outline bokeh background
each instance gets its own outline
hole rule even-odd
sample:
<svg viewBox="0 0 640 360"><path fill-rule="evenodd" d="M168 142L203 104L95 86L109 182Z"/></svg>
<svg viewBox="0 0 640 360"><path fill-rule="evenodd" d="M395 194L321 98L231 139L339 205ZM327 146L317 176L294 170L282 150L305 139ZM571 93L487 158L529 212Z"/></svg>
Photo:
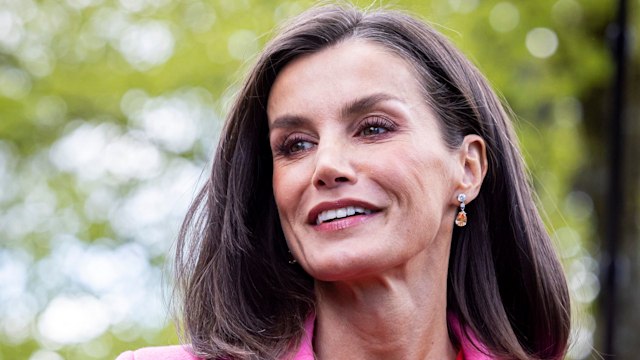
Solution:
<svg viewBox="0 0 640 360"><path fill-rule="evenodd" d="M207 170L227 108L244 73L278 24L312 5L311 1L227 0L0 0L0 359L56 360L63 359L111 359L126 349L179 342L168 310L171 276L167 265L181 220ZM617 2L604 0L415 0L356 2L363 6L386 6L408 10L431 22L471 58L514 110L516 127L539 197L539 206L560 253L568 277L573 303L574 329L569 359L597 358L602 342L604 321L599 303L607 192L607 130L611 120L612 81L614 68L609 40ZM637 237L640 229L638 158L640 100L638 38L640 0L629 1L629 46L627 88L625 181L620 191L626 197L621 245L616 346L619 359L637 359L640 329Z"/></svg>

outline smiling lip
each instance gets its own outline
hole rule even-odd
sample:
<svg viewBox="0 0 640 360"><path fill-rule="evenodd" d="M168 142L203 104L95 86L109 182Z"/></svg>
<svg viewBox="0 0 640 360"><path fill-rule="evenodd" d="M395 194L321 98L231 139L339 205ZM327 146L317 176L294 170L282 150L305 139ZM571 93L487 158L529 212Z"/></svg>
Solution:
<svg viewBox="0 0 640 360"><path fill-rule="evenodd" d="M335 210L343 208L352 207L358 207L367 210L371 211L371 213L375 213L380 210L374 205L364 201L353 199L342 199L335 201L323 202L313 207L309 213L307 220L309 224L318 226L323 224L317 224L317 218L319 214L325 211L330 210ZM347 218L337 219L338 220L342 220L350 218L346 217Z"/></svg>

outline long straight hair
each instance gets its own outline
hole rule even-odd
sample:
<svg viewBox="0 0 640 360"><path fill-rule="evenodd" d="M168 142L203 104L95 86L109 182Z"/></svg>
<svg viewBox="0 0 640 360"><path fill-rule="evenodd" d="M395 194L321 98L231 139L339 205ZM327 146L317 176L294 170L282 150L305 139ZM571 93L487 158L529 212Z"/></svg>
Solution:
<svg viewBox="0 0 640 360"><path fill-rule="evenodd" d="M286 357L299 343L305 320L314 310L313 279L298 266L291 266L273 195L272 184L272 161L268 138L266 106L271 87L282 68L299 56L316 52L349 39L362 39L382 46L408 61L414 68L424 91L424 101L436 112L445 142L451 148L458 147L465 135L476 134L485 139L489 167L478 197L466 207L471 219L466 227L454 229L448 270L447 307L467 332L471 331L493 356L512 359L561 359L566 352L570 325L569 296L563 272L533 201L532 192L509 117L500 101L477 69L445 38L423 22L401 12L386 10L362 11L352 6L324 6L310 9L289 22L265 48L250 71L229 113L215 157L210 177L195 200L184 222L177 245L175 268L181 307L181 329L197 355L210 359L276 359ZM451 340L455 343L462 341L450 332Z"/></svg>

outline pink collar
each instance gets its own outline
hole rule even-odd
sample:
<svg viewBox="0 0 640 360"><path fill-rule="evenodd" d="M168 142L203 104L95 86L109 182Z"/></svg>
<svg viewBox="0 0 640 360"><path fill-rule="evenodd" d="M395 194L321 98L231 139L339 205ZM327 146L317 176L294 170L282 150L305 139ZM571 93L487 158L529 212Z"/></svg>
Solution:
<svg viewBox="0 0 640 360"><path fill-rule="evenodd" d="M489 352L475 337L470 330L467 331L469 338L465 337L458 321L455 316L450 315L448 319L453 331L461 342L461 349L463 354L464 360L492 360L495 359L485 354ZM304 334L297 352L293 358L293 360L314 360L313 345L312 341L313 337L315 320L315 316L310 316L306 321L304 327Z"/></svg>
<svg viewBox="0 0 640 360"><path fill-rule="evenodd" d="M492 360L497 358L486 354L491 354L486 347L479 341L471 330L467 328L466 335L462 332L461 326L456 316L450 313L448 316L448 322L456 336L459 340L464 360Z"/></svg>
<svg viewBox="0 0 640 360"><path fill-rule="evenodd" d="M315 315L308 317L305 323L304 328L304 333L300 345L296 354L292 359L295 360L315 360L313 350L312 340L314 332L315 319Z"/></svg>

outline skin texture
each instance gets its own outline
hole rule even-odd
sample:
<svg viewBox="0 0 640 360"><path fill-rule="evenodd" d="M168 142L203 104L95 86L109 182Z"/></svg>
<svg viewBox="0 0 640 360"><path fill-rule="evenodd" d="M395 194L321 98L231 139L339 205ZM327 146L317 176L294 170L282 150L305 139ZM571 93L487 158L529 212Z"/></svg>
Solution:
<svg viewBox="0 0 640 360"><path fill-rule="evenodd" d="M316 279L317 323L314 348L320 358L455 359L456 352L448 339L446 323L446 286L448 258L453 224L458 205L457 194L466 193L468 203L477 195L486 170L486 157L483 139L469 134L458 149L449 149L443 141L437 120L428 106L412 68L407 62L378 45L362 40L347 40L317 53L301 57L286 66L276 79L268 100L269 135L273 156L273 189L283 229L291 252L305 270ZM347 205L358 205L373 210L373 214L353 216L317 226L314 209L340 208Z"/></svg>

